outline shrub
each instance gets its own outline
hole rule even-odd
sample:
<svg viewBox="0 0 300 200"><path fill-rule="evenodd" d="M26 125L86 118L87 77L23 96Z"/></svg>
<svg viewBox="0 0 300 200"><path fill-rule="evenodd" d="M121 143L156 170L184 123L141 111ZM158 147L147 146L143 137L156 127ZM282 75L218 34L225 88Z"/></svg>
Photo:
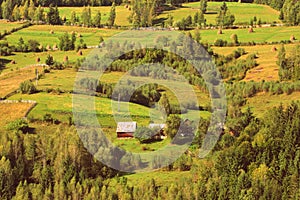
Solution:
<svg viewBox="0 0 300 200"><path fill-rule="evenodd" d="M31 94L36 92L37 90L33 83L30 81L25 81L21 83L19 88L22 94Z"/></svg>
<svg viewBox="0 0 300 200"><path fill-rule="evenodd" d="M227 41L221 39L217 39L214 43L215 46L222 47L227 45Z"/></svg>
<svg viewBox="0 0 300 200"><path fill-rule="evenodd" d="M24 133L29 127L27 121L26 121L23 119L19 119L17 120L16 120L12 122L9 123L6 128L7 130L16 131L22 131Z"/></svg>

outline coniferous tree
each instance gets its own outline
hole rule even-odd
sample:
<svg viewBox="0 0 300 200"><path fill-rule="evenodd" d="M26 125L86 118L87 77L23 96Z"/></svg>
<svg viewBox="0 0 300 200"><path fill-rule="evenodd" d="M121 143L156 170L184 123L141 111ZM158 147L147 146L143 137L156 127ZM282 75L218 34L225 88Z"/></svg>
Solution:
<svg viewBox="0 0 300 200"><path fill-rule="evenodd" d="M77 18L75 10L74 12L73 10L71 14L70 21L71 25L75 25L78 21Z"/></svg>
<svg viewBox="0 0 300 200"><path fill-rule="evenodd" d="M33 0L30 0L28 11L28 16L31 21L33 21L34 20L36 8L34 3Z"/></svg>
<svg viewBox="0 0 300 200"><path fill-rule="evenodd" d="M29 19L29 15L28 11L29 13L29 8L28 1L25 1L24 5L21 10L22 16L22 17L24 20L28 20Z"/></svg>
<svg viewBox="0 0 300 200"><path fill-rule="evenodd" d="M93 25L96 27L100 28L101 26L101 15L100 11L97 11L97 12L93 20Z"/></svg>
<svg viewBox="0 0 300 200"><path fill-rule="evenodd" d="M84 26L90 27L92 24L91 14L91 10L90 7L84 7L82 13L81 17L82 23Z"/></svg>
<svg viewBox="0 0 300 200"><path fill-rule="evenodd" d="M53 6L50 6L49 8L49 12L47 14L47 23L53 25L59 25L61 24L61 20L59 14L58 8L57 5L54 9Z"/></svg>
<svg viewBox="0 0 300 200"><path fill-rule="evenodd" d="M201 0L200 3L200 11L205 14L207 10L207 0Z"/></svg>
<svg viewBox="0 0 300 200"><path fill-rule="evenodd" d="M113 3L111 7L110 14L109 12L108 24L109 26L113 26L115 24L116 14L116 10L115 12L116 7L115 9L115 3Z"/></svg>
<svg viewBox="0 0 300 200"><path fill-rule="evenodd" d="M19 21L21 19L21 15L19 6L16 5L13 10L12 16L13 14L13 20L15 21Z"/></svg>

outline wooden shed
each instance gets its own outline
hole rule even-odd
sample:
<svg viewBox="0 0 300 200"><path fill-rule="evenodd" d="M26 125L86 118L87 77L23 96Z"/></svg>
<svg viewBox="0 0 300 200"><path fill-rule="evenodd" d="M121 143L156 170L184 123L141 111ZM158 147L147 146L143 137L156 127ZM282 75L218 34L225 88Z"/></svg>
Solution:
<svg viewBox="0 0 300 200"><path fill-rule="evenodd" d="M133 135L136 130L137 126L137 123L135 122L118 122L117 124L117 128L116 133L117 131L117 137L120 138L131 138L135 137Z"/></svg>

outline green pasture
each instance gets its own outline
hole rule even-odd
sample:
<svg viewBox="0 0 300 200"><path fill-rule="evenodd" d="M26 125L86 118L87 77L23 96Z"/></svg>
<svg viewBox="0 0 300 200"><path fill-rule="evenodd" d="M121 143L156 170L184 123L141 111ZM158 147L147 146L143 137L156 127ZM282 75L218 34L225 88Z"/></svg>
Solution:
<svg viewBox="0 0 300 200"><path fill-rule="evenodd" d="M1 58L4 59L7 63L4 69L2 69L1 73L11 72L15 70L21 69L28 66L38 64L45 64L46 59L49 54L53 56L54 60L62 63L64 60L65 56L68 56L69 62L75 62L77 59L82 58L90 53L91 49L84 49L82 50L83 54L82 56L79 56L77 52L73 51L66 51L68 52L62 51L51 51L35 53L33 52L28 53L24 53L16 52L9 56L3 57ZM40 62L37 62L37 58L40 58ZM15 64L11 63L12 60L15 61Z"/></svg>
<svg viewBox="0 0 300 200"><path fill-rule="evenodd" d="M295 92L290 95L285 94L277 95L272 95L269 93L260 93L251 98L247 99L247 103L244 107L245 110L248 107L250 107L256 117L263 117L266 112L274 107L277 107L281 105L279 104L283 104L284 106L288 105L293 101L298 101L300 98L300 92Z"/></svg>
<svg viewBox="0 0 300 200"><path fill-rule="evenodd" d="M17 28L22 26L23 24L23 22L9 22L6 20L0 20L0 32L1 34L5 32L6 31L10 31L14 28Z"/></svg>
<svg viewBox="0 0 300 200"><path fill-rule="evenodd" d="M275 81L279 80L278 72L279 68L279 67L276 62L277 62L278 58L277 59L278 52L278 48L279 50L281 46L282 45L279 44L275 45L265 45L247 46L243 46L239 48L244 48L247 54L238 59L244 59L250 54L251 54L255 53L257 57L256 61L258 65L258 66L248 71L245 78L243 79L246 81L263 81L261 80L270 81ZM213 47L214 52L215 52L222 55L227 55L231 53L239 47L217 47ZM297 44L286 44L285 47L287 55L291 54L292 50L293 49L294 49ZM274 51L274 46L277 50L277 51Z"/></svg>
<svg viewBox="0 0 300 200"><path fill-rule="evenodd" d="M20 37L22 37L26 43L29 40L36 40L45 47L49 45L51 47L56 44L57 46L59 43L59 37L67 32L70 34L75 31L77 38L76 43L78 44L81 39L89 46L99 45L99 39L101 35L105 39L114 35L120 32L119 30L111 29L103 29L89 28L73 26L63 26L41 25L35 25L21 30L10 35L6 37L7 41L12 45L17 45ZM77 37L80 33L81 37Z"/></svg>
<svg viewBox="0 0 300 200"><path fill-rule="evenodd" d="M280 22L279 18L279 12L275 10L268 6L264 5L245 3L230 2L226 2L230 12L235 15L235 24L245 24L249 23L251 19L253 19L255 15L258 21L259 17L263 23ZM200 3L198 2L189 3L183 4L183 6L174 10L165 11L160 15L157 18L162 20L166 18L169 13L174 17L175 22L180 20L184 17L190 15L193 17L195 13L199 11ZM223 2L208 2L207 14L205 16L208 25L210 24L215 25L216 21L217 13L219 9Z"/></svg>
<svg viewBox="0 0 300 200"><path fill-rule="evenodd" d="M227 40L225 41L232 42L231 37L232 34L237 34L239 42L251 42L253 41L257 43L268 42L278 42L288 40L290 40L291 35L295 36L297 40L296 41L300 39L300 27L294 26L296 27L289 27L284 26L280 27L268 27L254 28L254 32L250 34L248 29L226 29L222 30L223 34L218 34L218 30L217 29L207 30L200 30L200 34L201 36L202 42L207 42L212 44L218 39Z"/></svg>

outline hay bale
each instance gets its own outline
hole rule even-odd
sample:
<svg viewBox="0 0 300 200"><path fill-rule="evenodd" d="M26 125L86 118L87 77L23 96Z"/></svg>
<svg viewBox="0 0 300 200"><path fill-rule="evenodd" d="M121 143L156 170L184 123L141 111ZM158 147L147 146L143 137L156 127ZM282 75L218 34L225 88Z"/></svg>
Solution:
<svg viewBox="0 0 300 200"><path fill-rule="evenodd" d="M52 30L50 30L50 34L54 34L54 31Z"/></svg>
<svg viewBox="0 0 300 200"><path fill-rule="evenodd" d="M293 35L291 35L290 40L292 42L296 40L295 36Z"/></svg>
<svg viewBox="0 0 300 200"><path fill-rule="evenodd" d="M79 32L77 35L78 38L81 38L82 36Z"/></svg>
<svg viewBox="0 0 300 200"><path fill-rule="evenodd" d="M64 58L64 62L68 62L68 56L65 56Z"/></svg>
<svg viewBox="0 0 300 200"><path fill-rule="evenodd" d="M217 34L223 34L221 27L220 29L219 29Z"/></svg>
<svg viewBox="0 0 300 200"><path fill-rule="evenodd" d="M46 48L47 50L51 50L51 49L50 45L47 45Z"/></svg>
<svg viewBox="0 0 300 200"><path fill-rule="evenodd" d="M16 64L16 62L17 61L13 60L12 59L11 64Z"/></svg>
<svg viewBox="0 0 300 200"><path fill-rule="evenodd" d="M58 49L57 44L54 44L52 49L55 50L57 50Z"/></svg>
<svg viewBox="0 0 300 200"><path fill-rule="evenodd" d="M272 52L276 52L277 50L276 46L273 46L271 50Z"/></svg>
<svg viewBox="0 0 300 200"><path fill-rule="evenodd" d="M248 31L249 33L253 33L254 31L253 27L250 27Z"/></svg>
<svg viewBox="0 0 300 200"><path fill-rule="evenodd" d="M83 53L80 49L77 54L77 55L82 56L83 54Z"/></svg>
<svg viewBox="0 0 300 200"><path fill-rule="evenodd" d="M44 48L42 44L39 46L40 51L41 50L45 49Z"/></svg>

